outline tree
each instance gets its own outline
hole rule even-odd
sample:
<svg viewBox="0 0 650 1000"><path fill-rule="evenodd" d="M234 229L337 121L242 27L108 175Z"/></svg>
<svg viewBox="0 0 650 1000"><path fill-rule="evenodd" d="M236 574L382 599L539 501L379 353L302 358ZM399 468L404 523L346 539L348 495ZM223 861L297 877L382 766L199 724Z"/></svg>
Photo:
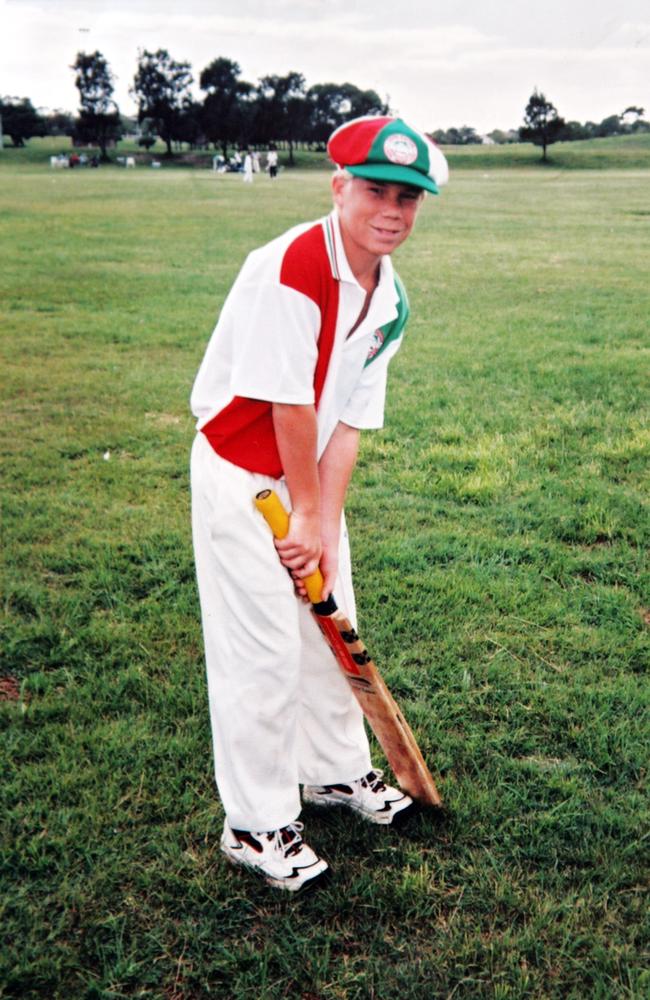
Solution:
<svg viewBox="0 0 650 1000"><path fill-rule="evenodd" d="M45 132L44 121L33 106L29 98L6 97L0 100L0 115L2 119L2 131L10 136L15 147L23 147L28 139L35 136L43 136Z"/></svg>
<svg viewBox="0 0 650 1000"><path fill-rule="evenodd" d="M207 92L204 100L202 116L203 128L208 141L221 146L225 158L227 154L228 145L248 140L250 135L250 109L247 105L254 88L251 84L239 79L241 70L238 64L226 58L221 57L214 60L200 74L200 88Z"/></svg>
<svg viewBox="0 0 650 1000"><path fill-rule="evenodd" d="M611 115L601 121L597 127L596 134L599 137L606 137L619 134L622 130L622 125L620 117L617 115Z"/></svg>
<svg viewBox="0 0 650 1000"><path fill-rule="evenodd" d="M131 92L138 104L138 120L152 119L155 124L156 131L167 146L167 155L172 156L172 140L181 141L181 135L185 129L184 112L192 103L190 88L193 81L189 63L173 61L167 50L159 49L154 53L144 50L139 50L138 67Z"/></svg>
<svg viewBox="0 0 650 1000"><path fill-rule="evenodd" d="M622 113L620 117L626 131L633 132L638 130L639 126L643 126L645 123L643 120L644 108L637 106L628 106Z"/></svg>
<svg viewBox="0 0 650 1000"><path fill-rule="evenodd" d="M306 95L309 112L308 137L311 141L324 144L335 129L350 119L364 115L382 115L388 113L388 106L382 101L374 90L363 91L349 83L338 84L332 83L323 83L310 87Z"/></svg>
<svg viewBox="0 0 650 1000"><path fill-rule="evenodd" d="M157 139L157 135L154 122L150 119L143 119L140 125L140 133L137 139L138 145L146 149L147 151L155 145Z"/></svg>
<svg viewBox="0 0 650 1000"><path fill-rule="evenodd" d="M518 141L518 132L513 130L507 130L495 129L488 133L488 137L492 139L495 144L510 144Z"/></svg>
<svg viewBox="0 0 650 1000"><path fill-rule="evenodd" d="M465 125L458 127L452 127L445 131L440 129L432 133L432 137L436 143L444 145L460 145L481 144L482 140L473 127Z"/></svg>
<svg viewBox="0 0 650 1000"><path fill-rule="evenodd" d="M122 125L118 107L112 96L114 91L114 77L104 57L98 50L90 54L79 52L72 67L75 72L75 84L80 94L80 114L75 124L74 135L79 141L99 146L102 160L107 160L107 145L122 135Z"/></svg>
<svg viewBox="0 0 650 1000"><path fill-rule="evenodd" d="M453 144L462 145L481 144L481 138L473 127L465 125L458 128L453 128L449 130L449 136L448 143Z"/></svg>
<svg viewBox="0 0 650 1000"><path fill-rule="evenodd" d="M548 158L546 152L548 145L552 144L558 140L565 125L564 121L558 114L553 104L546 100L544 94L540 93L535 89L529 100L524 113L524 124L519 130L520 140L529 141L543 148L542 161L547 162Z"/></svg>
<svg viewBox="0 0 650 1000"><path fill-rule="evenodd" d="M60 109L56 109L43 117L44 127L44 134L48 136L70 136L73 134L75 125L74 116L68 112Z"/></svg>
<svg viewBox="0 0 650 1000"><path fill-rule="evenodd" d="M197 101L187 101L181 110L176 127L175 141L188 143L192 149L205 147L207 142L203 122L203 106Z"/></svg>
<svg viewBox="0 0 650 1000"><path fill-rule="evenodd" d="M588 126L584 125L576 121L570 121L565 123L565 125L559 137L561 141L577 141L590 138L592 134Z"/></svg>
<svg viewBox="0 0 650 1000"><path fill-rule="evenodd" d="M362 90L350 83L344 83L342 87L346 95L349 102L349 109L344 120L350 120L357 117L366 116L375 116L388 115L390 110L387 102L383 102L377 93L373 89Z"/></svg>
<svg viewBox="0 0 650 1000"><path fill-rule="evenodd" d="M291 72L285 76L271 75L260 78L255 103L255 135L258 141L285 140L289 146L289 163L293 166L293 143L302 138L307 130L309 115L309 108L305 95L305 79L301 73Z"/></svg>

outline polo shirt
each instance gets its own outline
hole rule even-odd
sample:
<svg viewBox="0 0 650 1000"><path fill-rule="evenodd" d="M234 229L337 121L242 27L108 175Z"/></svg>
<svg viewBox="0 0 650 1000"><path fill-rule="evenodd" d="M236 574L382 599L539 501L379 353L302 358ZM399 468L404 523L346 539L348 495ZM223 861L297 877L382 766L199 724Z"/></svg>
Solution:
<svg viewBox="0 0 650 1000"><path fill-rule="evenodd" d="M315 405L318 430L317 455L321 456L339 420L359 430L382 427L388 363L401 344L409 309L406 294L388 256L381 257L379 282L373 294L367 316L351 334L365 303L366 293L352 273L344 251L337 211L324 218L296 227L252 253L247 258L225 302L193 386L190 404L199 429L221 457L247 470L280 478L283 472L272 422L272 403Z"/></svg>

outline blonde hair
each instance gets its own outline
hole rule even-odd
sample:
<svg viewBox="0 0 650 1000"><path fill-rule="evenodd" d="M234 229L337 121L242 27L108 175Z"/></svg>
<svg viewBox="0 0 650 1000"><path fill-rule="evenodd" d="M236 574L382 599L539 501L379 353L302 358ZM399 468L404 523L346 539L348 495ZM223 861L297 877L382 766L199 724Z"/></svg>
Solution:
<svg viewBox="0 0 650 1000"><path fill-rule="evenodd" d="M347 168L336 165L332 175L332 179L341 178L346 182L357 179L365 179L363 178L358 178L347 170ZM428 192L424 189L420 188L418 189L422 200L426 199ZM409 187L417 188L417 185L409 185L405 185ZM391 183L387 181L379 181L379 183Z"/></svg>

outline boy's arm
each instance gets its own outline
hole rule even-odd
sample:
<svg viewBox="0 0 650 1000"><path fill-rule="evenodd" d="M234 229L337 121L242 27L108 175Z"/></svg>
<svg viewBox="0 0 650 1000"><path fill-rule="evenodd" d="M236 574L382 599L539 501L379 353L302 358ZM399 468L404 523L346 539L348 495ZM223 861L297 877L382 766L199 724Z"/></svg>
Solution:
<svg viewBox="0 0 650 1000"><path fill-rule="evenodd" d="M328 598L335 584L338 568L338 560L341 520L348 485L357 460L359 441L359 430L339 421L320 460L319 469L321 500L321 532L322 550L320 566L324 578L323 595L324 601Z"/></svg>
<svg viewBox="0 0 650 1000"><path fill-rule="evenodd" d="M341 515L347 488L357 458L359 431L343 423L337 425L318 464L316 460L317 446L317 429L315 409L312 405L273 404L273 420L277 443L292 504L292 513L289 534L276 544L282 563L291 571L300 594L307 597L299 579L313 573L319 564L324 578L323 599L327 598L333 589L337 573Z"/></svg>
<svg viewBox="0 0 650 1000"><path fill-rule="evenodd" d="M317 459L317 425L314 405L280 404L275 402L271 410L278 450L291 500L292 510L289 533L283 540L276 540L276 546L282 562L292 573L294 578L308 576L318 568L321 555L321 509L320 486Z"/></svg>

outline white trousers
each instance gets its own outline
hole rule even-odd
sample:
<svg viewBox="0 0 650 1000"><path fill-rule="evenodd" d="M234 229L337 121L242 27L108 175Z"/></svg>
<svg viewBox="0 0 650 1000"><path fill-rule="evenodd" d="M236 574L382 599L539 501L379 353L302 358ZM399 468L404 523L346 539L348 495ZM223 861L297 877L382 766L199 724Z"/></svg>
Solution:
<svg viewBox="0 0 650 1000"><path fill-rule="evenodd" d="M193 538L205 649L216 783L229 823L236 829L263 831L277 829L296 820L301 810L299 784L328 784L354 780L371 770L370 753L361 710L309 610L296 596L289 573L281 564L268 526L253 504L256 493L268 487L276 490L288 510L291 504L284 480L253 474L221 459L200 432L193 445L191 463ZM338 577L334 592L339 606L354 623L355 611L347 533L343 525Z"/></svg>

